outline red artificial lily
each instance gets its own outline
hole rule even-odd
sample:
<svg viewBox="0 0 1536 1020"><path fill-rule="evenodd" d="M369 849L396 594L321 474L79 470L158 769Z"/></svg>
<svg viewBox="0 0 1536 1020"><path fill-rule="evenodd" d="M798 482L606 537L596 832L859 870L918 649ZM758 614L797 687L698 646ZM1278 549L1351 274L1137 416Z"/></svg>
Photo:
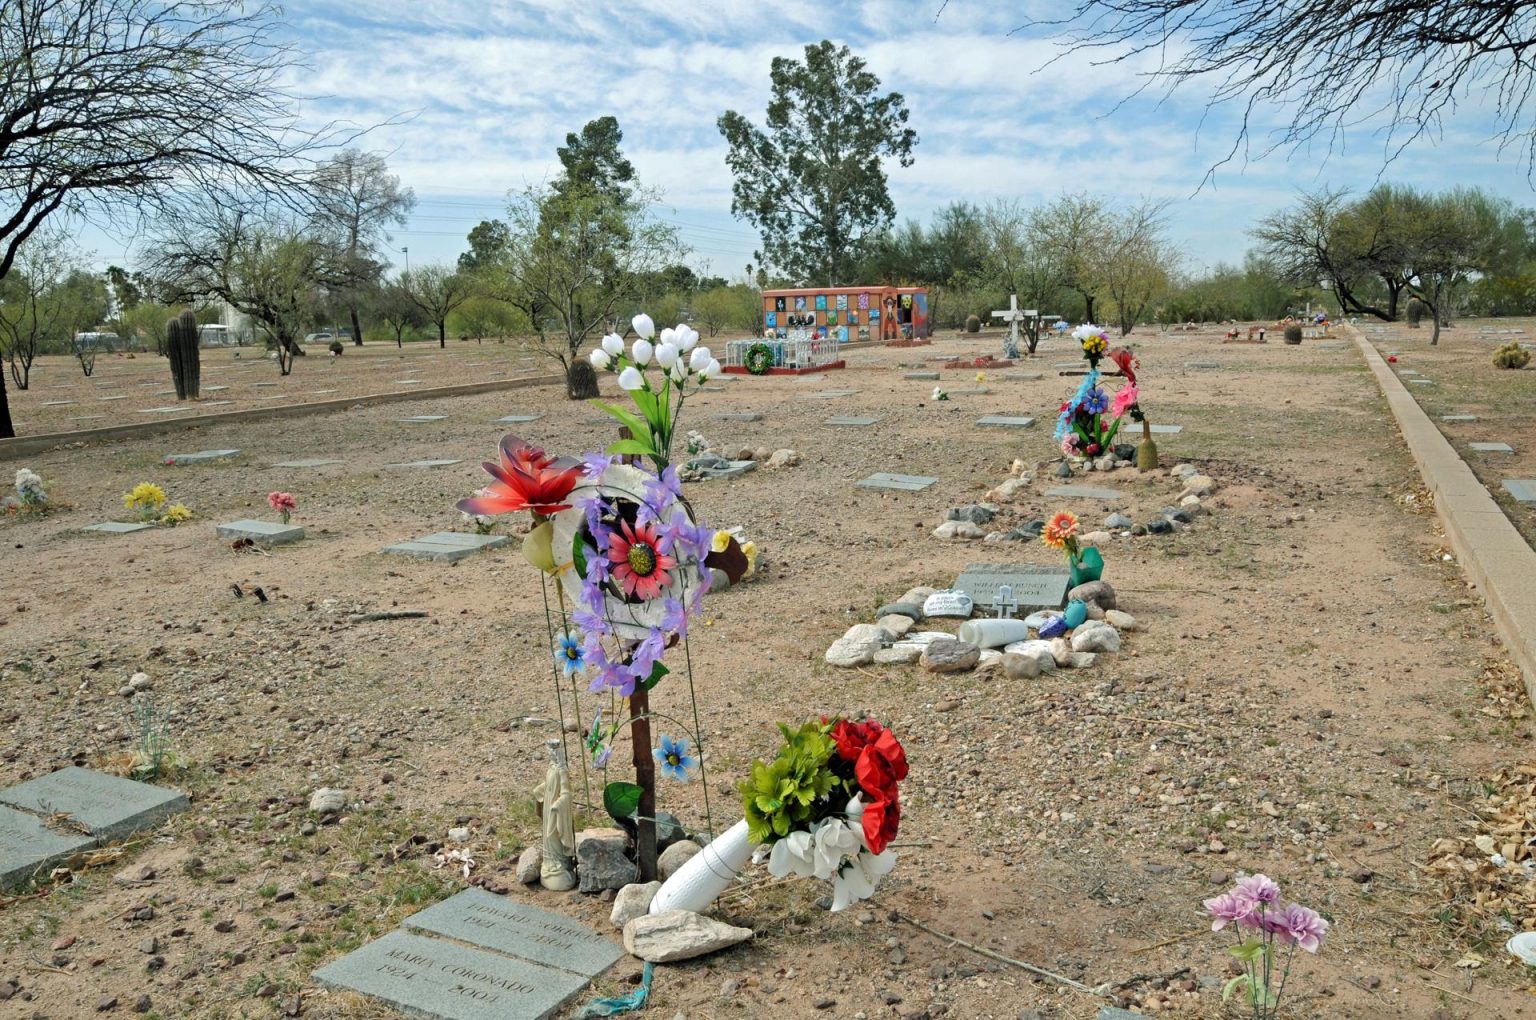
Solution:
<svg viewBox="0 0 1536 1020"><path fill-rule="evenodd" d="M1130 351L1124 348L1120 348L1111 352L1108 356L1118 367L1122 376L1126 378L1130 384L1135 384L1136 380L1135 369L1139 366L1139 362Z"/></svg>
<svg viewBox="0 0 1536 1020"><path fill-rule="evenodd" d="M500 463L485 462L483 467L495 480L475 496L458 502L456 508L469 515L494 515L528 509L537 517L547 517L570 508L570 504L563 502L575 487L581 473L580 463L568 458L557 459L509 434L502 441L499 452Z"/></svg>

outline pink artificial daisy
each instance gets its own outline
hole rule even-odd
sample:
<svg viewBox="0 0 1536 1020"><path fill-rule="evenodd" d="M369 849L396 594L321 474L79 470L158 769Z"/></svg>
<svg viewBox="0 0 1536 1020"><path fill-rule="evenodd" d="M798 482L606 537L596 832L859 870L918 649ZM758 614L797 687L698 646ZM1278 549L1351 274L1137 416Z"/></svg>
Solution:
<svg viewBox="0 0 1536 1020"><path fill-rule="evenodd" d="M654 525L646 524L635 527L625 520L609 539L608 556L613 565L613 578L626 596L649 600L655 599L672 584L673 578L667 571L676 566L675 558L660 551Z"/></svg>

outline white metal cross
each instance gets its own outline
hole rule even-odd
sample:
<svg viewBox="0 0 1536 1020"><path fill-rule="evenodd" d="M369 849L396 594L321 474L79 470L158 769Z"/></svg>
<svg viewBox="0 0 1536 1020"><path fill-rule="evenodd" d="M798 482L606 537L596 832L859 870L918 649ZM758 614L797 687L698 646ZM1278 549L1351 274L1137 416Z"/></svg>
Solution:
<svg viewBox="0 0 1536 1020"><path fill-rule="evenodd" d="M1002 310L996 310L991 313L992 317L1001 319L1009 324L1009 334L1006 349L1011 356L1016 356L1019 338L1019 324L1029 318L1035 316L1035 311L1019 309L1016 294L1010 294L1010 309Z"/></svg>

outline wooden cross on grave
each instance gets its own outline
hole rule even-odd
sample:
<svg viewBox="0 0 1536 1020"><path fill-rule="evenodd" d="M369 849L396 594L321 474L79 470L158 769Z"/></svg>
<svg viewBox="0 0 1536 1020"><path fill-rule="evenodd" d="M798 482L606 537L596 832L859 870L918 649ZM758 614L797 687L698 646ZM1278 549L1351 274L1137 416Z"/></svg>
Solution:
<svg viewBox="0 0 1536 1020"><path fill-rule="evenodd" d="M1000 318L1009 325L1009 331L1004 343L1004 358L1010 360L1019 358L1019 324L1029 318L1034 318L1038 314L1033 310L1021 310L1018 305L1016 293L1010 295L1010 307L1005 310L996 310L990 313L993 318Z"/></svg>
<svg viewBox="0 0 1536 1020"><path fill-rule="evenodd" d="M1013 596L1013 590L1011 585L1004 584L999 586L993 601L993 607L996 612L996 618L1001 619L1014 618L1019 608L1019 603Z"/></svg>

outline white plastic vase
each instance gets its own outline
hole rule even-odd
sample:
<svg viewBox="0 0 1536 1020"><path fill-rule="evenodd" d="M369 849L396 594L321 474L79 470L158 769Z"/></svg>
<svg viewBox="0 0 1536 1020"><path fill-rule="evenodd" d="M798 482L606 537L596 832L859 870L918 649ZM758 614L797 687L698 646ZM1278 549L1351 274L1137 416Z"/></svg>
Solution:
<svg viewBox="0 0 1536 1020"><path fill-rule="evenodd" d="M702 912L722 893L728 888L737 875L750 861L755 845L749 840L747 820L743 819L708 844L666 880L652 901L649 913L656 914L679 909Z"/></svg>
<svg viewBox="0 0 1536 1020"><path fill-rule="evenodd" d="M974 645L979 648L997 648L1014 642L1029 639L1029 626L1025 621L1013 619L978 619L962 623L958 631L958 636L961 641Z"/></svg>

